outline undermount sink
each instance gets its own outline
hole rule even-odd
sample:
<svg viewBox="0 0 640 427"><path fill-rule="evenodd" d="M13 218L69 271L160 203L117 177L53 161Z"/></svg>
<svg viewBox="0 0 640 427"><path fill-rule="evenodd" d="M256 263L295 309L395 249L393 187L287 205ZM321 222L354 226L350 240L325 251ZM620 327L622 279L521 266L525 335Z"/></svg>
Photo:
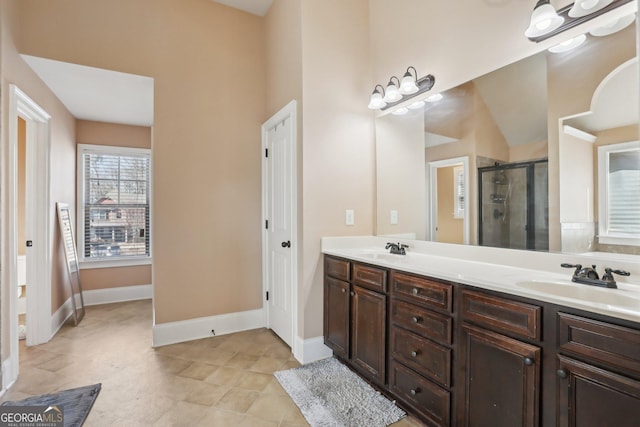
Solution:
<svg viewBox="0 0 640 427"><path fill-rule="evenodd" d="M406 255L391 254L386 252L363 252L358 255L363 257L381 261L396 262L402 261L405 259Z"/></svg>
<svg viewBox="0 0 640 427"><path fill-rule="evenodd" d="M640 310L640 294L622 289L608 289L592 286L567 282L539 281L534 280L530 281L517 282L515 286L539 293L546 294L561 298L586 300L595 303L631 308Z"/></svg>

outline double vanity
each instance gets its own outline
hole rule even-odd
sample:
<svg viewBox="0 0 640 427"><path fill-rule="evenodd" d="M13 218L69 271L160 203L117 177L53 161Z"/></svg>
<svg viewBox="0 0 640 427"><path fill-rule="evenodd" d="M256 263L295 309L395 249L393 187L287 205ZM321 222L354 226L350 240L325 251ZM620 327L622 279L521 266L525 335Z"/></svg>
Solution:
<svg viewBox="0 0 640 427"><path fill-rule="evenodd" d="M632 276L620 279L615 290L573 283L570 272L559 267L561 262L588 262L557 254L508 251L492 248L476 248L425 242L404 241L408 246L405 254L392 254L384 248L388 240L380 237L323 238L324 268L324 338L334 355L406 410L430 426L576 426L580 427L637 426L640 419L640 286L633 283L640 278L636 262L607 267L629 269Z"/></svg>

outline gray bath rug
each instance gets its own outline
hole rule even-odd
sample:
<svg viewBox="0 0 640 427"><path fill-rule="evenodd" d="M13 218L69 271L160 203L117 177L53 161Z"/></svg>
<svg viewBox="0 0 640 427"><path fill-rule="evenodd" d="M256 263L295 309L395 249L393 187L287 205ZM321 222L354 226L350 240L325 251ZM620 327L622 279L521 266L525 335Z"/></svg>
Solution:
<svg viewBox="0 0 640 427"><path fill-rule="evenodd" d="M407 415L403 411L337 360L333 358L329 358L289 370L274 372L275 376L299 408L306 419L312 427L384 427L396 422Z"/></svg>
<svg viewBox="0 0 640 427"><path fill-rule="evenodd" d="M95 385L86 386L43 395L30 397L19 401L5 401L0 406L45 406L62 408L65 427L78 427L82 426L88 415L101 389L101 384L93 384Z"/></svg>

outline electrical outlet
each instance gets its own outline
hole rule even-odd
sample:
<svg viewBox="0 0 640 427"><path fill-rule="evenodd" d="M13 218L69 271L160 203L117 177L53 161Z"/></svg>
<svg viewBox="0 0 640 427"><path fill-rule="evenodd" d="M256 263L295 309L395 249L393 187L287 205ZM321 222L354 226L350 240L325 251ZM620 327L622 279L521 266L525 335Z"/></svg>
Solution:
<svg viewBox="0 0 640 427"><path fill-rule="evenodd" d="M215 333L215 330L213 329L211 329L211 335L213 336L217 335Z"/></svg>
<svg viewBox="0 0 640 427"><path fill-rule="evenodd" d="M398 223L398 211L396 210L391 210L390 213L390 224L393 225L397 225Z"/></svg>
<svg viewBox="0 0 640 427"><path fill-rule="evenodd" d="M350 225L354 225L354 210L351 210L349 209L345 211L345 225L350 226Z"/></svg>

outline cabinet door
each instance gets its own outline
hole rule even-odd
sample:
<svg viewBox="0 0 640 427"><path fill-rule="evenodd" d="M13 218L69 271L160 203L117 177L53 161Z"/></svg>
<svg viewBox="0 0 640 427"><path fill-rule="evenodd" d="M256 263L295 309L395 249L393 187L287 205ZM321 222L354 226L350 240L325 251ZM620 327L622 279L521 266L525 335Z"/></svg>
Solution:
<svg viewBox="0 0 640 427"><path fill-rule="evenodd" d="M381 384L385 384L385 367L386 353L385 349L386 337L386 296L355 285L352 300L352 323L351 362L373 380Z"/></svg>
<svg viewBox="0 0 640 427"><path fill-rule="evenodd" d="M540 348L502 335L465 324L462 328L463 339L464 377L462 386L464 394L463 411L460 412L460 425L483 427L487 426L500 427L537 426L539 418Z"/></svg>
<svg viewBox="0 0 640 427"><path fill-rule="evenodd" d="M558 427L600 427L604 426L627 427L638 427L640 420L640 382L590 365L561 356L559 356L558 383Z"/></svg>
<svg viewBox="0 0 640 427"><path fill-rule="evenodd" d="M346 282L329 277L325 277L324 302L324 336L325 344L333 350L335 355L346 359L349 355L349 340L350 336L349 319L350 284Z"/></svg>

